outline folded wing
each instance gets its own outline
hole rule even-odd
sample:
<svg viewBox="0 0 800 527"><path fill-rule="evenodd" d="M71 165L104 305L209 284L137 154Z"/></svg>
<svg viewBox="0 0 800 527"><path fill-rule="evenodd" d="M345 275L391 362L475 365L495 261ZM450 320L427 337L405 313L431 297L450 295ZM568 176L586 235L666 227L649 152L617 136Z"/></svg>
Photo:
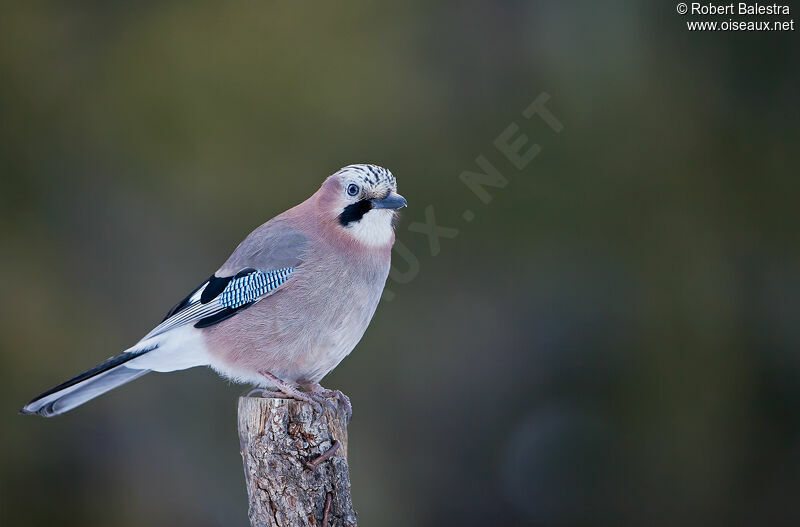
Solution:
<svg viewBox="0 0 800 527"><path fill-rule="evenodd" d="M279 269L263 270L248 268L242 269L235 276L222 277L212 276L185 299L171 310L163 321L145 336L143 340L150 339L180 326L191 324L196 328L208 327L228 318L268 296L289 280L295 270L292 266Z"/></svg>

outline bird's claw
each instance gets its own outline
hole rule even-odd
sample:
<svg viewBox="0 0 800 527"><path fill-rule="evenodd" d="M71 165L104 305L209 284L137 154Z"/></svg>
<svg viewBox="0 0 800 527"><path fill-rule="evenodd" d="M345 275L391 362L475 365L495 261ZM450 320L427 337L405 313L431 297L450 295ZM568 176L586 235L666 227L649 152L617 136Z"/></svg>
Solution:
<svg viewBox="0 0 800 527"><path fill-rule="evenodd" d="M352 417L352 405L349 397L339 390L334 390L335 394L335 397L344 411L348 425Z"/></svg>
<svg viewBox="0 0 800 527"><path fill-rule="evenodd" d="M317 396L324 398L329 407L333 410L336 417L340 416L343 410L348 425L352 417L352 405L348 396L339 390L333 390L325 388L318 384L311 386L311 393ZM337 401L337 405L335 407L330 401L331 397Z"/></svg>
<svg viewBox="0 0 800 527"><path fill-rule="evenodd" d="M335 415L338 415L338 409L337 405L333 403L330 399L325 396L321 394L313 392L309 394L311 398L318 402L318 403L323 404L328 408L332 410Z"/></svg>

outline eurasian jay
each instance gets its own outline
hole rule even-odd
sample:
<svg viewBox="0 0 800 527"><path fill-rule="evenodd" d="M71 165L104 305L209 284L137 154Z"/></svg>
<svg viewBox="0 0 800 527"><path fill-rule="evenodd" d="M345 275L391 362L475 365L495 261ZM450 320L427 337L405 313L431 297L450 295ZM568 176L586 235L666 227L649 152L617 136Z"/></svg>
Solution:
<svg viewBox="0 0 800 527"><path fill-rule="evenodd" d="M361 164L347 166L330 176L310 198L258 227L242 241L225 263L209 278L169 311L163 321L132 347L34 398L20 413L49 417L61 414L152 371L167 372L207 365L234 382L249 383L275 394L307 401L318 409L333 396L351 413L350 402L340 391L325 389L318 383L350 353L362 337L378 305L388 275L398 208L406 207L406 200L396 193L396 180L389 170L375 165Z"/></svg>

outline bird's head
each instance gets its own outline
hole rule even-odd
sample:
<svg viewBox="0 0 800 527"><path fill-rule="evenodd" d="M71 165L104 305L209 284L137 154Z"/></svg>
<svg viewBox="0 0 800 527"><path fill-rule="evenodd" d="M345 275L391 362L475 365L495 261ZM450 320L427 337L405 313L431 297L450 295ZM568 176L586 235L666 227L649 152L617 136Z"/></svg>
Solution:
<svg viewBox="0 0 800 527"><path fill-rule="evenodd" d="M344 167L328 178L322 186L324 207L329 214L336 216L336 228L343 229L345 233L364 245L376 247L385 246L392 243L398 209L406 206L406 200L397 193L397 187L395 178L390 171L380 166L368 164L357 164Z"/></svg>

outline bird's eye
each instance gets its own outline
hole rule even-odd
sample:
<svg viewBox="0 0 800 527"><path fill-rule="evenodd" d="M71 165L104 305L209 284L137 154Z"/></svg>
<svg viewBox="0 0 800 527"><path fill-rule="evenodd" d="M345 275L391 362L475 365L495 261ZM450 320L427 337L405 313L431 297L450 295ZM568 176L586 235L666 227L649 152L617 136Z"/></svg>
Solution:
<svg viewBox="0 0 800 527"><path fill-rule="evenodd" d="M352 196L356 196L360 191L360 189L358 185L354 184L350 184L349 186L348 184L347 191L348 195Z"/></svg>

